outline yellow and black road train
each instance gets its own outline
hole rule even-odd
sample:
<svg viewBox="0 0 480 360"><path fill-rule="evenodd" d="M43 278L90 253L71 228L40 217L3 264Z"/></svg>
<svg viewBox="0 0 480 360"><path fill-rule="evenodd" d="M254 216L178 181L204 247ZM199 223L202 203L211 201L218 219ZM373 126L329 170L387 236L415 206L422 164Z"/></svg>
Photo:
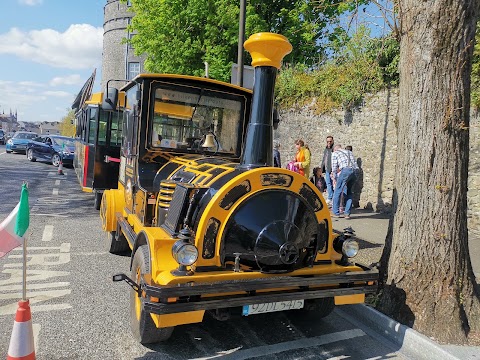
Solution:
<svg viewBox="0 0 480 360"><path fill-rule="evenodd" d="M104 191L100 212L108 250L113 253L131 251L131 275L119 274L114 276L115 281L125 280L132 288L130 314L132 332L141 343L164 341L169 338L175 326L202 321L207 310L218 319L282 310L313 311L326 317L336 305L364 302L365 294L376 291L378 275L376 271L351 261L358 251L358 244L346 235L338 235L333 232L329 212L321 193L304 177L288 170L273 167L273 129L277 121L274 116L274 88L277 71L284 56L291 51L291 45L283 35L260 33L251 36L244 44L252 56L255 73L254 91L210 79L168 74L140 74L120 90L125 93L122 144L118 188ZM107 89L102 108L117 107L117 89Z"/></svg>

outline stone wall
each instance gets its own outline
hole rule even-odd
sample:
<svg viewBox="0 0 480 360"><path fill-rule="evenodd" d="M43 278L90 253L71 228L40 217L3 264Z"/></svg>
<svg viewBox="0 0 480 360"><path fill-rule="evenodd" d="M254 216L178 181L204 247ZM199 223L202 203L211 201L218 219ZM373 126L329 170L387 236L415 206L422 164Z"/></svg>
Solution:
<svg viewBox="0 0 480 360"><path fill-rule="evenodd" d="M381 212L389 212L391 208L397 144L396 121L398 105L398 89L391 89L366 97L363 105L352 111L336 111L328 115L317 115L307 106L301 109L280 109L280 124L275 133L275 137L281 143L281 158L283 166L294 157L295 152L294 139L303 139L310 149L312 154L312 162L311 169L320 164L327 135L334 136L335 143L343 146L351 145L360 166L362 175L358 185L359 206ZM476 114L471 117L470 136L470 149L468 207L469 226L471 230L480 228L480 115Z"/></svg>

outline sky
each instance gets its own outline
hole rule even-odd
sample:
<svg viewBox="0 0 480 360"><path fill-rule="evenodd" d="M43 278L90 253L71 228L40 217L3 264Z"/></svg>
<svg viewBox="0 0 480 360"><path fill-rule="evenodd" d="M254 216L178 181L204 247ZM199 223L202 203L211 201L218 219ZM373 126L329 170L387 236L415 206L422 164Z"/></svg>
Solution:
<svg viewBox="0 0 480 360"><path fill-rule="evenodd" d="M43 121L60 121L68 112L76 96L96 68L94 92L100 91L103 38L103 10L107 0L2 0L0 11L0 114L17 113L18 121L38 122Z"/></svg>

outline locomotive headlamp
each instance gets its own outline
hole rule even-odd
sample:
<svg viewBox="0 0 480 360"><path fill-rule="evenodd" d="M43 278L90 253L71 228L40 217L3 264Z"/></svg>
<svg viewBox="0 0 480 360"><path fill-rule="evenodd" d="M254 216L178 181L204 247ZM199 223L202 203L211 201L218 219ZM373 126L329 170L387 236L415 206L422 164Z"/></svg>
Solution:
<svg viewBox="0 0 480 360"><path fill-rule="evenodd" d="M354 240L350 239L347 239L341 236L338 236L334 241L333 246L335 251L341 254L346 257L351 258L355 257L357 255L359 248L358 242Z"/></svg>
<svg viewBox="0 0 480 360"><path fill-rule="evenodd" d="M181 265L187 266L191 265L197 261L198 255L198 250L194 245L184 241L185 240L179 240L175 242L172 248L172 255L176 262Z"/></svg>
<svg viewBox="0 0 480 360"><path fill-rule="evenodd" d="M346 256L350 258L351 258L355 257L358 253L359 249L359 245L358 245L357 241L353 240L345 240L342 245L342 253Z"/></svg>

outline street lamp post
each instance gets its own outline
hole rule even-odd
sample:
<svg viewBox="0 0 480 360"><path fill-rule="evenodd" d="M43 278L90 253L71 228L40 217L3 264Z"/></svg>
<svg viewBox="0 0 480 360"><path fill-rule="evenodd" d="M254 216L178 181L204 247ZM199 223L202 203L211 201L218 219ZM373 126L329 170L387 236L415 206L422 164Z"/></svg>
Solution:
<svg viewBox="0 0 480 360"><path fill-rule="evenodd" d="M237 85L243 86L243 75L244 65L243 67L244 59L244 53L243 46L245 38L245 22L246 4L246 0L240 0L239 28L238 48L238 52L237 65L238 65L237 72Z"/></svg>

